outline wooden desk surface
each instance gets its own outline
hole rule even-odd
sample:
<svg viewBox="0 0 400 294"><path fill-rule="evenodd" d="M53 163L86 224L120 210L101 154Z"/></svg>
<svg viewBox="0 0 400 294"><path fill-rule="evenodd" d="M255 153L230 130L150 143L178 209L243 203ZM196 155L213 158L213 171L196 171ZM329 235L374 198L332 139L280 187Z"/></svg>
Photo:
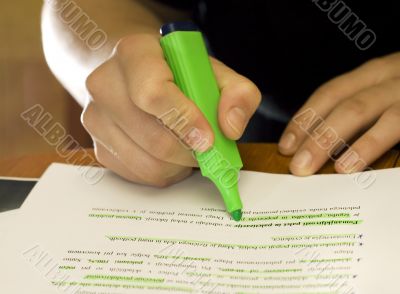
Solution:
<svg viewBox="0 0 400 294"><path fill-rule="evenodd" d="M276 144L240 144L239 147L244 164L244 169L247 170L276 173L288 173L288 165L291 159L283 156L278 153ZM33 155L7 159L0 162L0 176L15 177L40 177L49 165L54 162L64 163L67 161L54 152L49 154ZM395 167L400 167L400 152L391 150L371 166L375 169L379 169ZM333 164L330 162L323 167L320 173L334 173ZM89 164L91 160L86 160L81 164ZM83 152L76 154L76 157L82 157ZM89 153L94 157L93 150L88 150Z"/></svg>

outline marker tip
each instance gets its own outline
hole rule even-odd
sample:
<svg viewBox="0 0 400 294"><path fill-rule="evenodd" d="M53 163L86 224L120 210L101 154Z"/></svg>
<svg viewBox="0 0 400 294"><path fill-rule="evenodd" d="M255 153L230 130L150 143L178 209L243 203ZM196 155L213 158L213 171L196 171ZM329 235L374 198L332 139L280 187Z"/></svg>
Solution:
<svg viewBox="0 0 400 294"><path fill-rule="evenodd" d="M239 210L236 210L232 212L231 213L232 218L236 221L240 221L242 216L242 212L239 208Z"/></svg>

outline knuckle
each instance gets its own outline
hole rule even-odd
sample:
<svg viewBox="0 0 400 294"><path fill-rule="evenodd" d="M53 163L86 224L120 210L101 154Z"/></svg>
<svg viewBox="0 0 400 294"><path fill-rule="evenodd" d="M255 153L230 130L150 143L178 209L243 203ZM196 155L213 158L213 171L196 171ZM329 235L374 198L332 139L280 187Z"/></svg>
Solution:
<svg viewBox="0 0 400 294"><path fill-rule="evenodd" d="M249 81L247 81L240 83L238 86L238 90L241 95L246 98L249 98L256 99L257 105L261 102L261 93L257 86L253 83Z"/></svg>
<svg viewBox="0 0 400 294"><path fill-rule="evenodd" d="M361 118L365 116L368 110L368 105L365 101L365 98L364 100L366 94L361 93L356 97L352 99L349 99L342 104L343 109L348 115L353 116L359 118Z"/></svg>
<svg viewBox="0 0 400 294"><path fill-rule="evenodd" d="M97 96L97 93L99 93L102 86L103 85L101 68L97 68L88 76L85 82L86 86L86 88L88 91L93 97L93 98Z"/></svg>
<svg viewBox="0 0 400 294"><path fill-rule="evenodd" d="M147 111L155 107L155 105L159 104L160 100L161 100L163 91L163 86L160 84L150 79L146 81L145 81L140 85L140 89L134 97L135 103L138 107L145 111ZM134 93L133 89L131 92Z"/></svg>
<svg viewBox="0 0 400 294"><path fill-rule="evenodd" d="M141 36L139 35L131 35L123 37L118 41L118 42L116 46L115 47L115 51L117 55L124 56L131 54L132 50L132 48L134 48L136 44L140 43Z"/></svg>
<svg viewBox="0 0 400 294"><path fill-rule="evenodd" d="M93 129L95 125L96 116L93 103L91 101L84 109L81 115L81 122L85 129L89 131L93 130Z"/></svg>
<svg viewBox="0 0 400 294"><path fill-rule="evenodd" d="M326 83L321 86L314 92L313 97L318 97L318 99L325 99L329 101L336 100L337 95L335 95L337 87L336 86L336 81L334 80L332 80Z"/></svg>
<svg viewBox="0 0 400 294"><path fill-rule="evenodd" d="M113 53L121 62L125 62L126 60L130 60L130 64L134 65L135 69L146 68L158 69L153 71L158 75L165 74L165 68L160 67L160 65L164 60L163 55L159 46L159 41L155 37L151 35L141 34L136 34L134 35L126 36L119 40L119 41L115 47Z"/></svg>
<svg viewBox="0 0 400 294"><path fill-rule="evenodd" d="M248 92L248 96L246 97L251 97L253 103L252 104L254 111L260 104L262 100L262 95L258 88L254 85L253 85L249 87Z"/></svg>

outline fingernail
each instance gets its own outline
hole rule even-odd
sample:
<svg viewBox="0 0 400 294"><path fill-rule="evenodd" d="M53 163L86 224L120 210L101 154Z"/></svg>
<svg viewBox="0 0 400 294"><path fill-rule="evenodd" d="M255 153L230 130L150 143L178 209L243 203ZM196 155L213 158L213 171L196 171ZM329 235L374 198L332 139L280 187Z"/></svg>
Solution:
<svg viewBox="0 0 400 294"><path fill-rule="evenodd" d="M205 132L196 128L192 128L184 137L183 139L186 144L194 150L196 151L203 152L207 151L211 146L211 143L209 138L206 134Z"/></svg>
<svg viewBox="0 0 400 294"><path fill-rule="evenodd" d="M292 149L295 143L296 139L295 135L292 133L290 132L288 133L282 137L279 143L279 147L286 150Z"/></svg>
<svg viewBox="0 0 400 294"><path fill-rule="evenodd" d="M291 164L297 168L300 169L306 169L310 167L312 162L312 155L310 151L306 150L302 150L294 156L294 157Z"/></svg>
<svg viewBox="0 0 400 294"><path fill-rule="evenodd" d="M230 127L239 135L241 135L245 127L246 121L247 123L247 118L245 113L242 109L238 107L234 107L228 112L227 117L227 121Z"/></svg>

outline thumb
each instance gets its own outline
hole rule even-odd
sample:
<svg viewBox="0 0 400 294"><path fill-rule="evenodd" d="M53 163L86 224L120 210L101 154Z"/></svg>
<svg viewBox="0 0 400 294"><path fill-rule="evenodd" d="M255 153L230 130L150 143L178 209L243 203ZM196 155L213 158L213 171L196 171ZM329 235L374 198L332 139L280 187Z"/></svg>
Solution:
<svg viewBox="0 0 400 294"><path fill-rule="evenodd" d="M239 139L242 135L250 119L255 112L261 101L261 93L255 84L245 77L240 75L219 61L212 59L211 60L221 93L221 97L220 101L218 114L219 124L224 134L229 138L233 140Z"/></svg>

